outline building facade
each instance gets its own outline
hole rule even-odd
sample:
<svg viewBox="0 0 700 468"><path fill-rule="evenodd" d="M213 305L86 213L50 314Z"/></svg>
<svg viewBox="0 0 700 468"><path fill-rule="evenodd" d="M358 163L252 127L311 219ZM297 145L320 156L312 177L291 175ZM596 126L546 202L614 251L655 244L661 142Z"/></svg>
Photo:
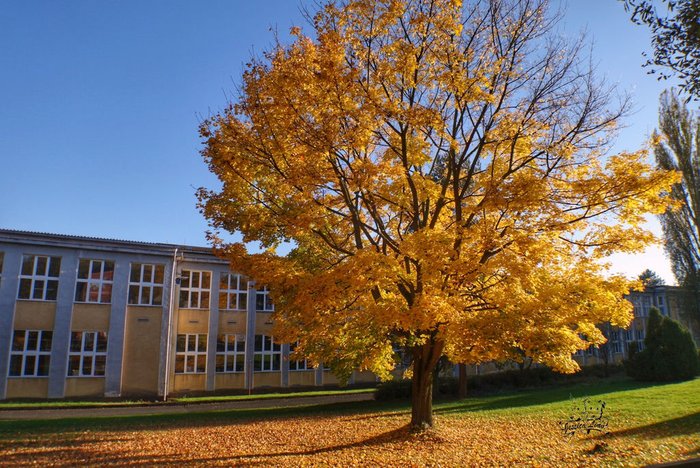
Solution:
<svg viewBox="0 0 700 468"><path fill-rule="evenodd" d="M683 313L684 290L680 287L663 285L648 287L643 291L631 291L627 298L634 306L633 319L629 327L625 329L613 327L608 324L602 326L603 332L608 339L606 344L597 348L592 346L584 351L579 351L574 357L580 365L600 364L606 360L612 363L618 363L628 358L630 346L635 346L639 350L643 349L650 309L654 307L658 309L662 315L678 321L691 331L696 344L700 343L700 329L696 323L692 323Z"/></svg>
<svg viewBox="0 0 700 468"><path fill-rule="evenodd" d="M272 335L272 305L268 292L230 269L227 262L214 256L208 248L0 230L0 399L21 398L116 397L132 395L165 396L175 394L252 389L267 387L319 386L338 384L336 377L322 366L315 368L305 361L290 360L290 345L277 343ZM355 372L350 383L375 382L375 376L368 372Z"/></svg>

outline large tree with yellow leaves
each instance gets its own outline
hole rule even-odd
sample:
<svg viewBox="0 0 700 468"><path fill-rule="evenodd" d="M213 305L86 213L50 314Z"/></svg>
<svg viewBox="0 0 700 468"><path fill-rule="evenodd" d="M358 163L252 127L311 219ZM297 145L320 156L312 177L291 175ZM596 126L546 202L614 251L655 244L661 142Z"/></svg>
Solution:
<svg viewBox="0 0 700 468"><path fill-rule="evenodd" d="M315 362L326 361L341 378L359 367L387 377L393 365L392 346L402 346L412 357L412 427L432 426L432 374L441 355L457 363L529 358L565 372L576 371L572 353L605 340L595 323L629 324L631 305L622 299L629 285L623 278L603 276L601 259L614 252L637 251L653 238L639 226L645 212L661 213L667 207L660 194L675 178L647 165L645 152L605 155L611 133L628 106L624 99L611 108L612 91L594 77L579 42L570 43L549 34L556 20L542 0L501 0L462 2L458 0L347 0L327 4L311 17L312 35L293 27L290 45L279 44L248 65L237 101L202 125L203 157L223 184L219 190L200 189L200 204L213 229L212 239L238 270L269 286L276 304L276 339L298 343L297 352ZM248 256L242 244L224 244L215 233L241 231L244 241L259 241L267 252ZM289 255L278 256L274 249L285 241L294 245Z"/></svg>

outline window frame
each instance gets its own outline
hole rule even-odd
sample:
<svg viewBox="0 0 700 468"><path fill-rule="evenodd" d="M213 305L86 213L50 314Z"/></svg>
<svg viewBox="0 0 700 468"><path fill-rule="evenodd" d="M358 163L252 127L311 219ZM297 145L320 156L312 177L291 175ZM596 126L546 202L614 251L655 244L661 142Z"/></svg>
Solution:
<svg viewBox="0 0 700 468"><path fill-rule="evenodd" d="M175 363L174 373L179 375L192 374L206 374L207 370L207 344L208 335L199 333L186 333L182 334L177 334L176 341ZM192 371L189 371L187 365L190 358L192 358L194 366ZM189 349L190 337L194 337L194 350ZM185 346L183 350L180 350L180 338L184 336L184 342ZM199 371L199 364L200 358L203 358L204 364L203 369ZM182 370L178 370L178 365L181 359L182 363ZM204 349L200 351L200 343L203 343Z"/></svg>
<svg viewBox="0 0 700 468"><path fill-rule="evenodd" d="M225 374L237 374L245 372L245 348L246 342L244 334L221 334L217 335L216 366L215 372Z"/></svg>
<svg viewBox="0 0 700 468"><path fill-rule="evenodd" d="M315 368L309 364L308 359L298 360L300 359L292 359L291 354L295 352L296 347L298 346L298 342L289 344L289 356L290 354L289 363L289 370L293 372L304 371L309 371Z"/></svg>
<svg viewBox="0 0 700 468"><path fill-rule="evenodd" d="M111 304L112 300L113 283L115 262L110 260L84 258L80 258L78 265L78 271L76 275L76 281L74 302L77 303ZM81 265L87 261L87 277L81 279ZM95 273L93 265L100 263L99 274L98 278L91 277ZM85 288L82 292L85 299L79 299L80 289L80 284L85 284ZM108 265L111 265L111 279L105 279ZM91 300L94 285L97 289L96 294L96 300ZM107 290L107 300L102 300Z"/></svg>
<svg viewBox="0 0 700 468"><path fill-rule="evenodd" d="M212 272L207 270L197 270L183 269L178 277L180 278L178 307L181 309L210 309L211 305L211 288ZM207 278L208 287L204 287L204 277ZM197 286L193 286L195 276L197 278L196 282ZM183 302L183 293L186 294L186 298ZM202 303L205 303L205 307L202 307ZM206 300L202 299L206 296ZM196 301L192 300L196 297Z"/></svg>
<svg viewBox="0 0 700 468"><path fill-rule="evenodd" d="M68 356L67 377L71 378L96 377L103 378L106 374L106 360L108 341L108 333L105 331L93 330L72 330L70 338ZM74 339L76 335L80 335L80 350L74 350ZM78 359L77 373L71 373L74 368L72 360L76 358ZM85 368L85 364L88 358L90 363L90 372L84 372ZM104 345L103 351L100 351L100 344ZM86 344L90 344L92 349L86 348ZM99 367L98 362L103 363Z"/></svg>
<svg viewBox="0 0 700 468"><path fill-rule="evenodd" d="M253 358L253 371L257 373L264 372L277 372L281 371L282 353L281 348L281 344L275 342L273 336L261 334L262 335L255 335Z"/></svg>
<svg viewBox="0 0 700 468"><path fill-rule="evenodd" d="M51 355L53 342L52 343L53 334L53 330L38 330L21 329L17 330L13 330L10 352L10 362L8 368L8 378L46 378L49 376ZM20 374L12 374L13 360L17 357L21 357ZM16 338L19 332L23 332L23 341L21 350L16 350ZM27 349L30 342L29 338L31 333L36 333L36 347L33 349ZM33 373L26 373L26 370L28 358L33 358ZM46 374L40 374L40 363L45 357L46 365ZM42 349L43 339L48 334L48 349Z"/></svg>
<svg viewBox="0 0 700 468"><path fill-rule="evenodd" d="M17 300L26 300L35 301L52 302L57 300L60 272L62 257L58 256L31 254L23 254L19 278L19 283L17 295ZM31 273L25 273L25 263L30 257L32 260ZM44 274L38 274L37 271L41 259L45 259L44 270ZM29 280L28 297L22 297L23 285ZM37 289L36 286L38 282L42 282L41 297L35 297ZM55 262L57 262L57 271L55 276L51 273ZM49 291L53 291L49 298ZM49 285L54 286L49 289Z"/></svg>
<svg viewBox="0 0 700 468"><path fill-rule="evenodd" d="M164 290L165 264L132 262L130 265L130 270L127 297L127 304L130 306L162 306L164 301L163 294ZM135 266L139 265L139 276L138 281L134 281L133 275ZM132 294L133 288L138 288L137 302L132 302ZM148 288L148 302L142 301L145 288ZM151 281L144 281L146 271L148 266ZM161 276L162 282L158 283L156 280L158 276L158 269L162 268ZM160 292L160 298L158 302L154 300L159 296L155 293L158 289Z"/></svg>
<svg viewBox="0 0 700 468"><path fill-rule="evenodd" d="M223 272L220 274L219 287L219 310L232 311L247 311L248 295L248 278L240 274L232 272ZM232 298L236 303L236 307L231 307ZM236 287L232 287L232 280L236 279ZM245 286L241 286L244 281ZM222 308L222 301L224 305ZM243 307L240 306L242 302Z"/></svg>
<svg viewBox="0 0 700 468"><path fill-rule="evenodd" d="M255 293L255 309L256 313L269 313L274 312L275 308L270 298L268 286L263 286L263 289L257 289ZM262 297L263 305L262 309L258 308L258 303L259 297Z"/></svg>

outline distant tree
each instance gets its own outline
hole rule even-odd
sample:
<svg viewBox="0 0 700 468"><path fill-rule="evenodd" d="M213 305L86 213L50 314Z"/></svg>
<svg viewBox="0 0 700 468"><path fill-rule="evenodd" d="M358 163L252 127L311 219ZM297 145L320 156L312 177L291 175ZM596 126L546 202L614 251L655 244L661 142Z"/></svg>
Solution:
<svg viewBox="0 0 700 468"><path fill-rule="evenodd" d="M630 353L630 357L625 364L627 374L638 380L651 381L670 381L691 379L698 374L700 367L697 350L689 331L678 322L667 317L662 316L658 309L651 307L647 327L644 350Z"/></svg>
<svg viewBox="0 0 700 468"><path fill-rule="evenodd" d="M700 317L698 302L698 294L700 290L700 119L685 107L672 90L663 92L660 99L659 131L653 136L657 143L654 150L658 168L677 171L682 175L681 180L671 190L671 197L676 201L677 209L670 209L660 216L664 237L665 248L671 261L674 275L679 283L688 293L684 301L684 312L696 320Z"/></svg>
<svg viewBox="0 0 700 468"><path fill-rule="evenodd" d="M662 286L665 284L664 280L660 276L650 269L646 269L639 275L638 279L643 283L644 287L651 287Z"/></svg>
<svg viewBox="0 0 700 468"><path fill-rule="evenodd" d="M688 99L700 99L700 0L623 0L626 11L631 12L631 19L634 23L648 26L652 33L653 57L648 59L644 66L649 67L649 72L658 74L660 79L665 79L674 74L683 82L680 86L688 95Z"/></svg>

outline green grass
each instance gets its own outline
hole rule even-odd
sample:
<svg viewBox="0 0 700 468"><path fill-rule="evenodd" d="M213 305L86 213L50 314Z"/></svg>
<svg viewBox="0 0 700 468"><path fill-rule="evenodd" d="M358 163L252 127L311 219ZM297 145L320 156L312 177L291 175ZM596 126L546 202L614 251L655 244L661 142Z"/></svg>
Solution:
<svg viewBox="0 0 700 468"><path fill-rule="evenodd" d="M165 402L160 401L130 400L108 401L103 400L91 401L72 401L68 400L52 401L0 401L0 419L3 410L38 409L54 409L115 407L157 405L172 405L202 403L218 403L232 401L259 400L281 398L298 398L320 396L328 396L349 394L368 393L375 392L374 388L358 388L354 389L327 390L283 393L282 392L245 395L225 395L190 397L174 397Z"/></svg>
<svg viewBox="0 0 700 468"><path fill-rule="evenodd" d="M339 395L350 394L371 393L375 392L375 388L362 388L358 389L334 390L328 390L288 393L269 393L253 395L237 395L215 396L188 397L176 398L172 399L177 403L196 403L219 402L247 400L253 399L257 400L281 398L290 398Z"/></svg>
<svg viewBox="0 0 700 468"><path fill-rule="evenodd" d="M578 399L589 397L592 402L602 400L606 402L605 415L619 427L651 426L659 424L659 430L700 431L700 378L687 382L657 385L637 382L626 379L615 380L517 392L487 397L475 397L459 400L436 402L433 409L438 416L459 417L468 413L478 415L485 418L507 416L529 416L533 415L555 418L564 418L571 410L571 397ZM274 407L259 409L210 411L138 416L71 418L56 420L0 420L0 439L12 438L22 434L51 433L92 429L99 430L131 430L179 427L194 427L245 420L298 417L315 414L357 414L375 412L407 412L411 410L407 401L364 402L284 408ZM328 391L291 394L268 394L265 398L339 394L347 391ZM355 393L372 390L364 389L351 391ZM212 401L188 399L189 402ZM206 397L211 398L231 398L227 397Z"/></svg>
<svg viewBox="0 0 700 468"><path fill-rule="evenodd" d="M700 423L700 378L685 382L664 384L642 383L625 378L586 384L579 384L541 390L532 390L487 397L475 398L439 403L435 407L436 414L458 414L468 412L479 412L487 416L531 415L535 414L555 416L566 414L572 410L572 399L576 402L588 397L592 403L602 400L606 403L605 414L609 417L641 422L660 421L690 414Z"/></svg>

